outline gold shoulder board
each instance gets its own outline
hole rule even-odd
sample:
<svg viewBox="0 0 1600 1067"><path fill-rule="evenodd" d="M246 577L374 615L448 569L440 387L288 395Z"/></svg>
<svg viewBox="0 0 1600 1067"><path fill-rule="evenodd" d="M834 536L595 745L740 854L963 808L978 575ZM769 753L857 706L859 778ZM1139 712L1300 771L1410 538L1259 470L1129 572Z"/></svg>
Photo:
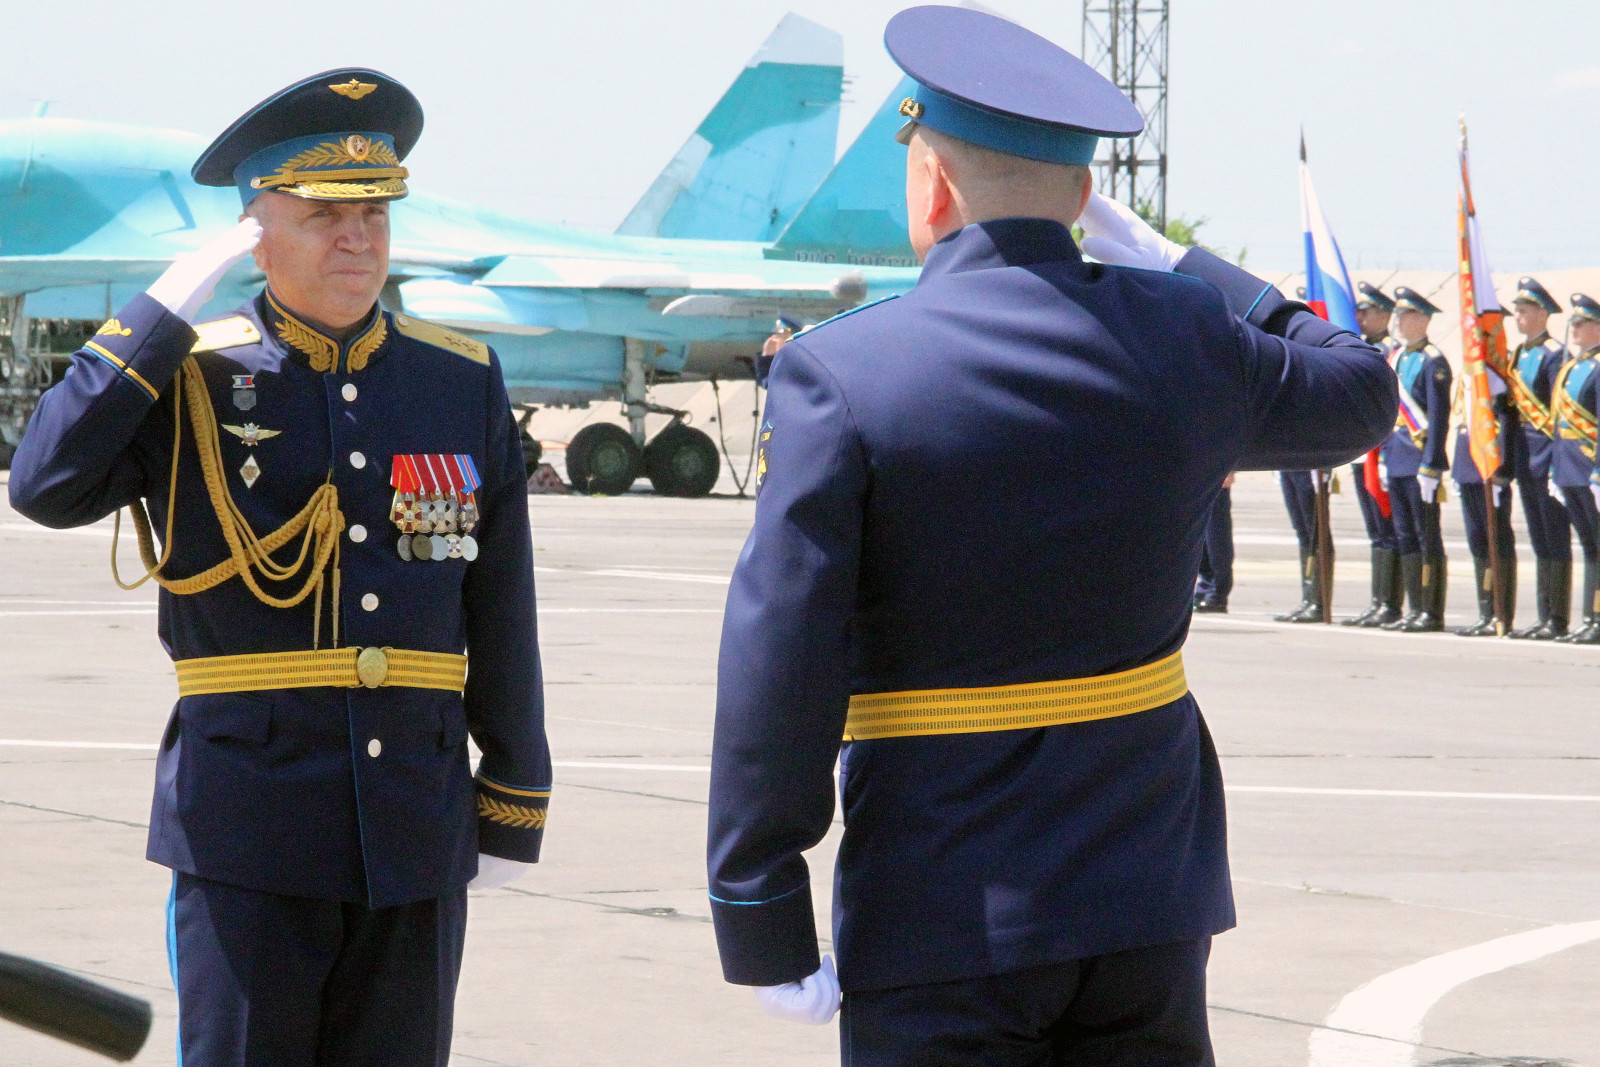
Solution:
<svg viewBox="0 0 1600 1067"><path fill-rule="evenodd" d="M396 314L393 318L397 331L410 338L451 352L483 365L490 363L489 345L430 322L406 315Z"/></svg>
<svg viewBox="0 0 1600 1067"><path fill-rule="evenodd" d="M194 326L198 339L192 349L194 353L213 352L248 344L258 343L262 336L249 319L241 316L230 317Z"/></svg>

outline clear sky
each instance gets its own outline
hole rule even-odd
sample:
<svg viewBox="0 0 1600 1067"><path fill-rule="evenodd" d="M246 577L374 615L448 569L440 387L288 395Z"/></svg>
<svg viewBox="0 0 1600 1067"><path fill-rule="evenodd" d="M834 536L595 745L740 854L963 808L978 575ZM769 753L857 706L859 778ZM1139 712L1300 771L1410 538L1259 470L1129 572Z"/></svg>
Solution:
<svg viewBox="0 0 1600 1067"><path fill-rule="evenodd" d="M0 115L26 115L35 99L51 99L51 116L163 126L213 136L256 100L309 73L344 64L371 64L409 84L427 109L428 128L409 163L417 187L504 211L602 229L614 227L787 10L836 29L844 38L848 86L841 141L853 136L898 76L881 46L882 27L904 0L568 0L409 0L341 5L292 0L249 6L194 0L132 6L123 0L12 0L6 10L7 59L0 67ZM1295 169L1299 126L1304 122L1318 191L1351 268L1450 268L1453 259L1456 117L1463 108L1472 129L1475 189L1494 267L1509 272L1600 265L1600 15L1592 0L1172 0L1169 204L1174 213L1209 219L1201 238L1232 251L1248 248L1247 264L1262 271L1295 269L1301 258ZM990 6L1078 52L1081 14L1079 0L989 0Z"/></svg>

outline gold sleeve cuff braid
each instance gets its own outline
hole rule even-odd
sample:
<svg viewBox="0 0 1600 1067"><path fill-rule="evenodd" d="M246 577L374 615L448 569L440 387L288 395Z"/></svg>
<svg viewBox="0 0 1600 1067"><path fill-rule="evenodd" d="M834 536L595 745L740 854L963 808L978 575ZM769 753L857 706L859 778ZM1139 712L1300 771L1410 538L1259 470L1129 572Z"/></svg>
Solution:
<svg viewBox="0 0 1600 1067"><path fill-rule="evenodd" d="M858 695L851 697L845 732L846 741L883 738L999 731L1061 725L1133 714L1164 706L1184 696L1188 691L1181 650L1150 665L1102 676L993 687L911 691Z"/></svg>
<svg viewBox="0 0 1600 1067"><path fill-rule="evenodd" d="M478 815L492 823L512 829L541 830L545 827L550 789L534 790L520 789L502 785L479 774L476 778Z"/></svg>

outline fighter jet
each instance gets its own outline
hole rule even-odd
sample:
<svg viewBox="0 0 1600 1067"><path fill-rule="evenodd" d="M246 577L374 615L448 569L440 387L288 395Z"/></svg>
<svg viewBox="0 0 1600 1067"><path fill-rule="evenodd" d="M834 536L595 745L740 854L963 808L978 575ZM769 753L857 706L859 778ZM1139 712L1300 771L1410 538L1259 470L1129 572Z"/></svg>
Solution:
<svg viewBox="0 0 1600 1067"><path fill-rule="evenodd" d="M499 352L513 401L522 405L584 405L606 398L622 400L631 429L596 423L577 434L567 450L568 478L591 492L621 493L646 471L661 493L700 495L710 490L720 465L712 439L676 420L647 442L645 414L671 411L650 402L655 382L751 377L753 357L779 317L812 324L852 306L910 289L919 274L907 239L902 150L893 141L904 83L892 93L848 151L834 164L843 74L841 37L792 13L786 17L612 235L486 211L414 189L392 212L391 276L382 296L387 307L479 336ZM235 222L240 209L234 190L197 186L188 171L208 140L190 133L43 117L0 121L0 309L10 326L11 354L0 366L0 438L14 446L39 392L59 376L67 354L182 252L198 247ZM221 284L205 314L221 316L260 287L262 275L247 261Z"/></svg>

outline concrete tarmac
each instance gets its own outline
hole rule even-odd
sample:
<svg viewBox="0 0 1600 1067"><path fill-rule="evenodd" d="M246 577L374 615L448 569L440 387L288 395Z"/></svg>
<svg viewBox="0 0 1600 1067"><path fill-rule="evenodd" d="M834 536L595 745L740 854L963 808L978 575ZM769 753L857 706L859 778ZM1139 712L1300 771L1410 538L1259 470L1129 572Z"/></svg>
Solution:
<svg viewBox="0 0 1600 1067"><path fill-rule="evenodd" d="M1399 1065L1600 1064L1600 926L1600 883L1600 649L1275 624L1269 616L1297 601L1293 541L1271 476L1243 474L1235 494L1240 562L1231 615L1197 617L1186 656L1191 681L1224 759L1239 928L1215 940L1209 992L1218 1063L1232 1067ZM620 498L532 497L550 737L558 769L543 863L514 887L473 894L452 1064L469 1065L823 1065L837 1061L836 1027L807 1028L764 1017L748 991L721 982L706 904L703 841L718 635L727 579L754 511L745 499L669 500L638 492ZM165 956L164 911L171 875L143 858L155 748L176 692L171 667L155 638L155 590L121 593L109 578L110 523L72 532L42 531L0 504L0 857L0 949L55 962L153 1000L157 1027L139 1064L174 1064L175 1007ZM1365 605L1365 553L1352 495L1335 498L1341 612ZM13 1067L72 1067L106 1061L0 1022L0 1063ZM1453 623L1469 620L1470 559L1454 546ZM837 829L811 856L818 908L827 902ZM1516 935L1550 928L1574 944L1544 953ZM1339 1009L1347 995L1390 972L1432 960ZM1447 539L1459 541L1459 507L1447 504ZM1531 566L1524 562L1524 611L1531 611Z"/></svg>

